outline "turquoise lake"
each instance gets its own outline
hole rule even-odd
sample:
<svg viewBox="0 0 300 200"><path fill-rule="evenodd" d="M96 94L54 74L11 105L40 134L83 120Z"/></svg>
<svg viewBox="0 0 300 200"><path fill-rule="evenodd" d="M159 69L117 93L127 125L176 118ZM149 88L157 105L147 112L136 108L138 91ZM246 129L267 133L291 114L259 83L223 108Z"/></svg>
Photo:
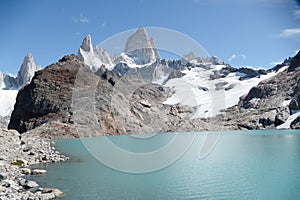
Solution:
<svg viewBox="0 0 300 200"><path fill-rule="evenodd" d="M93 157L85 147L80 139L65 139L56 141L56 148L64 154L70 156L70 160L59 163L52 163L35 167L47 169L48 173L42 176L31 176L30 179L37 181L43 187L56 187L62 190L66 195L61 199L69 200L84 199L118 199L130 200L135 199L164 199L168 200L179 199L260 199L264 200L269 199L300 199L300 131L235 131L233 132L222 132L217 143L211 152L203 159L199 159L199 150L207 133L197 133L193 142L186 152L172 164L162 169L152 172L135 174L122 172L108 167ZM142 138L130 136L112 136L107 138L117 146L132 152L144 153L157 150L165 146L175 137L176 133L165 133L146 138ZM99 152L103 152L115 159L125 159L114 157L111 152L102 146L98 146ZM103 140L104 136L86 139L92 141ZM130 163L136 165L140 163Z"/></svg>

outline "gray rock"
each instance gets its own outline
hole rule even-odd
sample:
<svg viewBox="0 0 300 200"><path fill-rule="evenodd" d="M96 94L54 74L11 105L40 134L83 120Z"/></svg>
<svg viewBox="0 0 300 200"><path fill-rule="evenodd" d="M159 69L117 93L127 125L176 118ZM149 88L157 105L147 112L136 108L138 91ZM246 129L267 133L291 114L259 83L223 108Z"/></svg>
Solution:
<svg viewBox="0 0 300 200"><path fill-rule="evenodd" d="M27 180L25 184L25 188L36 188L40 186L34 181Z"/></svg>
<svg viewBox="0 0 300 200"><path fill-rule="evenodd" d="M4 173L0 173L0 181L4 180L5 178L6 180L6 174Z"/></svg>
<svg viewBox="0 0 300 200"><path fill-rule="evenodd" d="M17 79L16 77L16 82L18 86L23 86L31 81L31 79L34 75L35 71L37 71L41 69L41 67L35 65L34 59L31 53L28 53L25 57L22 64L20 69L18 72Z"/></svg>
<svg viewBox="0 0 300 200"><path fill-rule="evenodd" d="M208 91L209 89L207 87L199 86L198 87L199 90Z"/></svg>
<svg viewBox="0 0 300 200"><path fill-rule="evenodd" d="M27 175L31 173L31 172L30 168L21 168L21 172L22 174L26 174Z"/></svg>
<svg viewBox="0 0 300 200"><path fill-rule="evenodd" d="M293 110L300 110L300 97L299 99L300 95L299 97L296 97L292 98L292 99L289 104L290 113L292 114Z"/></svg>
<svg viewBox="0 0 300 200"><path fill-rule="evenodd" d="M215 84L215 89L217 90L221 90L225 88L223 87L229 83L225 81L220 81L222 82L219 82Z"/></svg>
<svg viewBox="0 0 300 200"><path fill-rule="evenodd" d="M225 89L225 91L227 91L233 89L235 86L235 84L231 84L223 89Z"/></svg>
<svg viewBox="0 0 300 200"><path fill-rule="evenodd" d="M294 129L300 129L300 117L298 116L291 124L291 128Z"/></svg>
<svg viewBox="0 0 300 200"><path fill-rule="evenodd" d="M49 193L54 194L55 197L58 198L65 196L64 195L64 193L58 189L56 188L44 188L46 189L42 190L42 194L51 194Z"/></svg>
<svg viewBox="0 0 300 200"><path fill-rule="evenodd" d="M87 66L86 66L73 55L64 57L57 63L51 65L43 70L36 73L30 85L25 86L19 93L17 97L17 101L8 126L9 129L15 129L21 133L53 120L68 120L72 111L70 107L72 94L71 92L74 85L75 78L78 70L81 67L89 70ZM55 77L56 81L51 81ZM33 90L36 92L29 92ZM39 120L32 120L35 118Z"/></svg>
<svg viewBox="0 0 300 200"><path fill-rule="evenodd" d="M6 187L7 188L12 186L15 185L14 181L9 179L4 179L6 180L2 181L2 186Z"/></svg>
<svg viewBox="0 0 300 200"><path fill-rule="evenodd" d="M296 70L297 69L299 69L300 65L300 51L298 51L298 53L291 59L289 69L288 67L288 72L292 72Z"/></svg>
<svg viewBox="0 0 300 200"><path fill-rule="evenodd" d="M27 183L27 180L23 178L18 178L18 184L21 186L25 187Z"/></svg>
<svg viewBox="0 0 300 200"><path fill-rule="evenodd" d="M191 61L197 57L195 56L194 52L190 52L188 53L183 55L182 58L184 61Z"/></svg>
<svg viewBox="0 0 300 200"><path fill-rule="evenodd" d="M157 60L160 60L160 57L155 45L153 38L149 38L148 34L145 28L139 26L138 30L129 37L126 42L125 53L126 53L138 64L144 64L154 62Z"/></svg>
<svg viewBox="0 0 300 200"><path fill-rule="evenodd" d="M42 194L39 196L40 200L46 200L55 199L56 197L54 193L46 193Z"/></svg>
<svg viewBox="0 0 300 200"><path fill-rule="evenodd" d="M109 54L106 50L101 48L98 46L93 47L92 42L91 36L89 35L87 35L84 39L78 51L78 58L87 65L89 66L92 71L96 71L103 65L109 66L113 66L113 63L111 58Z"/></svg>
<svg viewBox="0 0 300 200"><path fill-rule="evenodd" d="M47 172L47 170L39 169L36 169L32 170L31 174L34 175L46 174Z"/></svg>

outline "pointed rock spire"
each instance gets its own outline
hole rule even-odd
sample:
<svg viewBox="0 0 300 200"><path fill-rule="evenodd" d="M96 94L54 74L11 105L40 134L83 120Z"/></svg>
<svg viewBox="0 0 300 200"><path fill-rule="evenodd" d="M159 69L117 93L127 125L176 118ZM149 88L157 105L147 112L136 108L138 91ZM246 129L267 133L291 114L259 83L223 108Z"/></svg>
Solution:
<svg viewBox="0 0 300 200"><path fill-rule="evenodd" d="M88 34L84 39L80 47L81 49L87 52L93 52L93 47L92 43L91 36Z"/></svg>
<svg viewBox="0 0 300 200"><path fill-rule="evenodd" d="M104 65L108 68L114 65L110 56L106 50L101 48L98 46L93 47L93 46L90 34L89 36L88 34L84 39L78 51L78 55L79 59L89 66L91 70L95 72L96 71L103 65Z"/></svg>
<svg viewBox="0 0 300 200"><path fill-rule="evenodd" d="M34 58L32 54L33 53L28 53L25 57L22 64L20 69L16 78L16 82L17 86L22 86L30 82L32 77L34 76L35 71L40 70L41 68L40 66L36 66L35 61L34 63Z"/></svg>
<svg viewBox="0 0 300 200"><path fill-rule="evenodd" d="M148 34L145 28L141 27L139 27L136 32L131 35L127 40L125 48L125 52L133 58L137 64L144 64L154 62L160 58L159 54L156 48L155 42L154 42L153 38L149 38Z"/></svg>

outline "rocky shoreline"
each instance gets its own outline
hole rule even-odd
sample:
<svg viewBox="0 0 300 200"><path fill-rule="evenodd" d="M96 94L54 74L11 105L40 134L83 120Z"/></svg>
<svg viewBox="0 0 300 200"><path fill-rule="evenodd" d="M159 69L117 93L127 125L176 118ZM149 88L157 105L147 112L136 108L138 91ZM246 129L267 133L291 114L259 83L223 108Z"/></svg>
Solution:
<svg viewBox="0 0 300 200"><path fill-rule="evenodd" d="M25 175L35 176L47 173L47 170L37 169L33 169L31 165L52 162L58 162L67 160L69 158L63 155L62 155L53 147L54 143L51 140L42 138L38 134L30 133L19 134L17 131L0 128L0 200L12 199L33 200L43 200L59 198L63 196L63 192L56 188L42 188L36 182L24 178Z"/></svg>

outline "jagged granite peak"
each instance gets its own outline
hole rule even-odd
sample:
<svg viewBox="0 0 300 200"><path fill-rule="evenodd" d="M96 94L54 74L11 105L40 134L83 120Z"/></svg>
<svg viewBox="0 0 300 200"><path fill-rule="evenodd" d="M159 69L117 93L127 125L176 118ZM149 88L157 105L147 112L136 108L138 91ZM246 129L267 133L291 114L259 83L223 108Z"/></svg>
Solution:
<svg viewBox="0 0 300 200"><path fill-rule="evenodd" d="M2 72L0 72L0 89L4 89L6 90L13 89L17 89L21 87L30 82L32 77L33 77L35 72L41 69L41 67L35 64L33 55L30 53L28 53L24 58L21 66L18 72L18 73L17 77L14 77L8 74L6 74Z"/></svg>
<svg viewBox="0 0 300 200"><path fill-rule="evenodd" d="M137 64L143 64L152 63L156 61L156 60L160 60L160 57L153 38L150 38L145 28L141 27L139 27L135 33L134 33L127 39L125 49L125 53L129 55L134 59Z"/></svg>
<svg viewBox="0 0 300 200"><path fill-rule="evenodd" d="M225 65L225 62L215 56L205 57L199 57L193 54L195 53L191 52L190 53L183 55L182 62L183 60L183 64L184 63L188 62L194 65L206 65L210 64L215 65Z"/></svg>
<svg viewBox="0 0 300 200"><path fill-rule="evenodd" d="M133 51L137 49L144 48L150 48L152 47L149 39L148 33L147 33L145 28L141 27L139 27L136 32L133 33L127 40L125 48L125 53Z"/></svg>
<svg viewBox="0 0 300 200"><path fill-rule="evenodd" d="M194 55L194 51L193 53L192 51L188 53L183 55L183 57L182 55L183 60L188 61L190 61L196 58L195 53Z"/></svg>
<svg viewBox="0 0 300 200"><path fill-rule="evenodd" d="M211 56L209 59L212 64L217 65L224 65L225 64L224 61L223 61L215 56Z"/></svg>
<svg viewBox="0 0 300 200"><path fill-rule="evenodd" d="M93 47L92 43L91 36L89 33L84 39L80 47L83 51L89 52L93 52Z"/></svg>
<svg viewBox="0 0 300 200"><path fill-rule="evenodd" d="M91 70L95 72L96 71L103 65L104 65L108 68L114 65L112 61L111 57L108 52L104 49L103 49L98 46L93 47L92 40L90 35L87 35L84 39L78 51L78 56L80 60L90 67Z"/></svg>
<svg viewBox="0 0 300 200"><path fill-rule="evenodd" d="M22 64L20 69L16 78L16 82L17 86L22 86L30 82L32 77L33 77L35 72L41 69L41 67L36 65L34 61L34 57L33 57L32 53L28 53L25 57Z"/></svg>

